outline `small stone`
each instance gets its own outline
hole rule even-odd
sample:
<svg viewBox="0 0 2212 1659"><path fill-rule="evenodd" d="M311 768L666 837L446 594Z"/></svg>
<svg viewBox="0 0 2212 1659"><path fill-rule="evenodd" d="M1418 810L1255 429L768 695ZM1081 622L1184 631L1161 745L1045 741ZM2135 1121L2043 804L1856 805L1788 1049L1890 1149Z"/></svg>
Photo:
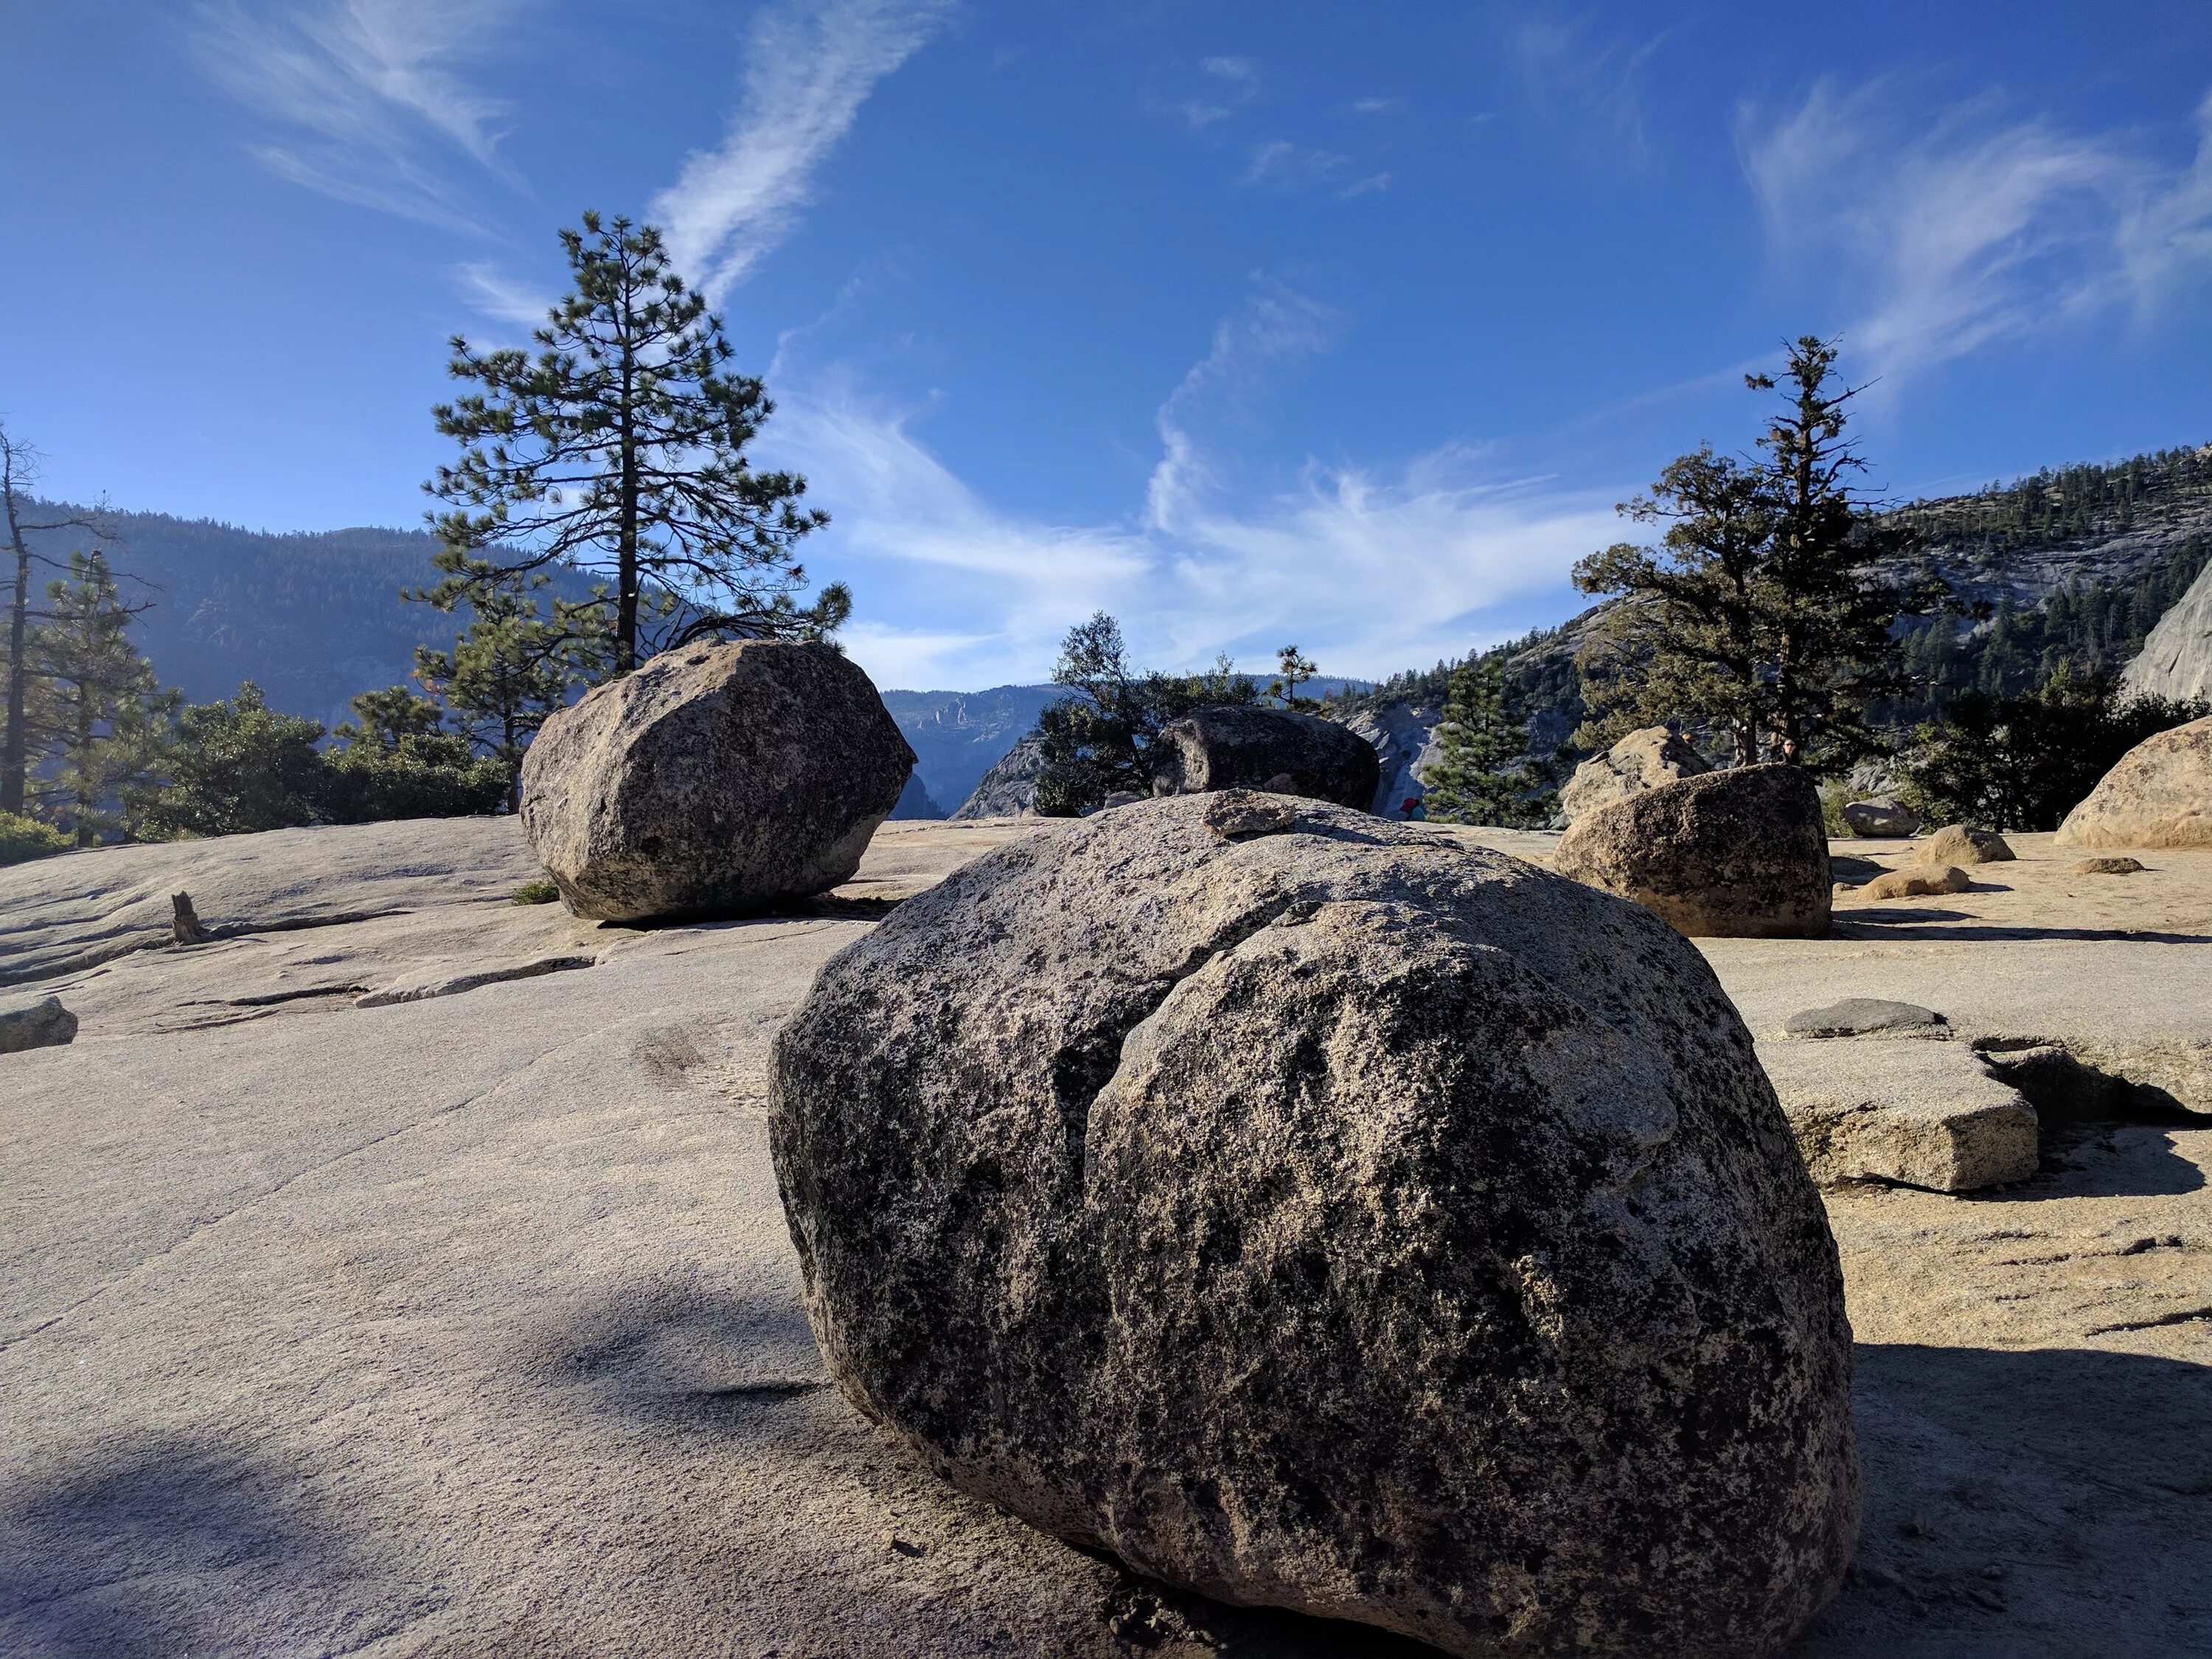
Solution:
<svg viewBox="0 0 2212 1659"><path fill-rule="evenodd" d="M2072 872L2084 874L2126 875L2143 872L2147 867L2137 860L2126 856L2110 855L2089 857L2081 860L2071 866Z"/></svg>
<svg viewBox="0 0 2212 1659"><path fill-rule="evenodd" d="M74 1040L79 1024L77 1017L64 1007L57 996L31 996L0 1000L0 1054L24 1051L35 1048L67 1045Z"/></svg>
<svg viewBox="0 0 2212 1659"><path fill-rule="evenodd" d="M189 946L208 942L211 936L198 917L189 892L181 891L172 895L173 914L173 939L179 946Z"/></svg>
<svg viewBox="0 0 2212 1659"><path fill-rule="evenodd" d="M1202 817L1206 827L1222 839L1276 833L1295 828L1299 812L1292 799L1236 788L1218 793L1207 802Z"/></svg>
<svg viewBox="0 0 2212 1659"><path fill-rule="evenodd" d="M1784 1021L1784 1031L1796 1037L1826 1038L1884 1034L1944 1035L1947 1022L1943 1015L1917 1005L1880 999L1849 998L1834 1004L1792 1014Z"/></svg>
<svg viewBox="0 0 2212 1659"><path fill-rule="evenodd" d="M1952 865L1920 866L1887 872L1857 890L1857 896L1874 900L1951 894L1969 890L1972 882L1964 871Z"/></svg>

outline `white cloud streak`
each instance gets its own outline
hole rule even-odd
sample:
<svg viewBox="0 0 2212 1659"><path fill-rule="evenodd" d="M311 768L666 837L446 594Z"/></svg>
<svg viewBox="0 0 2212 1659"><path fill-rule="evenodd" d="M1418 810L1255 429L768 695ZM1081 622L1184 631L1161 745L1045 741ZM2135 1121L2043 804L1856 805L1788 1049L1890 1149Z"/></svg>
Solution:
<svg viewBox="0 0 2212 1659"><path fill-rule="evenodd" d="M461 70L481 54L525 0L342 0L288 9L248 5L245 0L208 0L193 12L192 48L206 72L235 99L288 133L253 151L272 172L334 198L409 216L446 222L461 219L456 192L439 166L438 154L455 151L495 176L510 177L497 153L496 122L507 106L471 84Z"/></svg>
<svg viewBox="0 0 2212 1659"><path fill-rule="evenodd" d="M845 640L880 684L920 687L973 686L1045 677L1066 628L1100 608L1121 617L1141 659L1168 668L1201 666L1224 648L1256 660L1293 637L1334 672L1379 673L1453 654L1516 629L1483 620L1493 608L1560 588L1572 560L1620 537L1610 504L1621 492L1563 492L1540 482L1486 478L1480 453L1449 446L1390 470L1309 463L1289 489L1241 500L1201 429L1246 421L1263 400L1271 373L1330 347L1343 328L1338 315L1280 283L1261 280L1158 410L1161 454L1136 523L1054 524L998 511L927 448L907 414L862 392L848 376L784 371L771 459L812 471L835 524L814 562L854 580L861 610Z"/></svg>
<svg viewBox="0 0 2212 1659"><path fill-rule="evenodd" d="M873 88L918 52L952 11L951 0L782 0L757 14L747 33L742 96L720 147L689 156L674 184L657 196L651 210L679 268L718 299L791 232L799 211L813 199L813 175L851 126Z"/></svg>
<svg viewBox="0 0 2212 1659"><path fill-rule="evenodd" d="M532 329L545 324L553 304L551 298L508 277L489 262L471 262L458 266L454 270L477 313L492 319Z"/></svg>
<svg viewBox="0 0 2212 1659"><path fill-rule="evenodd" d="M1861 313L1846 328L1856 353L1886 377L1901 376L2130 299L2145 308L2187 274L2212 266L2212 99L2199 109L2199 146L2190 167L2167 169L2112 137L2073 135L2040 119L2003 121L1986 100L1917 127L1899 112L1894 90L1879 82L1849 94L1824 81L1791 113L1771 121L1741 112L1738 136L1742 164L1774 246L1786 254L1842 258L1842 273Z"/></svg>

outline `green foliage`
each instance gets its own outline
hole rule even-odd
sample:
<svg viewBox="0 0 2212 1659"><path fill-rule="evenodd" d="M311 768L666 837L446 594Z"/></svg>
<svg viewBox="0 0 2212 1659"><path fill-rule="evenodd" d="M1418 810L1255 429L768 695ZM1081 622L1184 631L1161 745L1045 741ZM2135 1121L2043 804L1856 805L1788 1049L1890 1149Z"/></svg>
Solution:
<svg viewBox="0 0 2212 1659"><path fill-rule="evenodd" d="M1041 712L1036 730L1045 761L1036 781L1036 811L1043 817L1074 817L1096 808L1115 790L1150 794L1152 783L1152 745L1164 726L1206 705L1253 703L1260 696L1250 678L1238 673L1224 656L1210 672L1181 677L1131 667L1119 623L1102 611L1066 635L1053 678L1071 692Z"/></svg>
<svg viewBox="0 0 2212 1659"><path fill-rule="evenodd" d="M773 410L759 380L727 372L734 351L706 302L672 267L658 230L585 213L582 229L561 233L574 284L532 336L538 355L512 349L480 353L456 337L449 374L479 388L433 410L439 431L463 447L455 464L440 467L427 488L448 506L434 518L445 581L421 597L446 608L528 574L565 564L600 578L614 672L628 672L653 647L708 635L828 634L849 614L849 595L833 584L805 611L794 599L806 580L792 551L827 515L800 506L805 480L793 472L753 471L744 453Z"/></svg>
<svg viewBox="0 0 2212 1659"><path fill-rule="evenodd" d="M604 607L555 601L550 619L542 613L538 593L549 584L543 574L495 580L489 565L479 563L471 568L473 621L450 651L418 650L416 678L443 698L451 720L477 747L506 769L509 810L519 805L519 775L525 750L546 718L563 706L571 686L604 678L612 655Z"/></svg>
<svg viewBox="0 0 2212 1659"><path fill-rule="evenodd" d="M1904 799L1925 818L1936 823L1962 822L1996 830L2051 830L2129 750L2154 733L2212 714L2212 706L2152 698L2117 701L2110 682L2087 680L2064 668L2033 695L2000 696L1978 690L1960 692L1949 702L1942 721L1923 724L1904 760Z"/></svg>
<svg viewBox="0 0 2212 1659"><path fill-rule="evenodd" d="M1299 699L1297 690L1298 685L1313 678L1318 670L1316 663L1302 654L1295 643L1284 646L1278 653L1278 678L1269 683L1266 695L1278 698L1285 709L1300 709L1305 700Z"/></svg>
<svg viewBox="0 0 2212 1659"><path fill-rule="evenodd" d="M1468 659L1452 671L1443 715L1434 732L1442 754L1421 770L1427 817L1448 822L1522 828L1540 827L1557 808L1546 767L1526 758L1528 743L1525 725L1507 684L1502 661L1493 654Z"/></svg>
<svg viewBox="0 0 2212 1659"><path fill-rule="evenodd" d="M166 762L167 718L180 701L179 694L161 690L151 662L138 654L130 637L130 625L145 606L127 605L103 552L72 553L67 576L47 584L47 611L30 638L27 656L38 695L31 722L34 745L46 757L30 780L30 793L42 815L65 826L81 847L133 828L131 805L150 786Z"/></svg>
<svg viewBox="0 0 2212 1659"><path fill-rule="evenodd" d="M179 716L167 785L155 796L145 815L149 828L159 836L208 836L250 832L302 825L317 821L325 797L325 768L317 744L326 730L320 723L270 710L257 684L247 680L233 698L185 707Z"/></svg>
<svg viewBox="0 0 2212 1659"><path fill-rule="evenodd" d="M398 686L364 694L354 701L357 720L340 728L348 741L328 752L318 747L325 732L320 723L270 710L258 685L246 681L233 698L183 708L167 762L170 782L154 795L144 813L150 830L166 836L204 836L251 832L319 823L357 823L408 817L459 816L495 811L507 793L508 774L497 760L476 757L466 737L435 727L436 706Z"/></svg>
<svg viewBox="0 0 2212 1659"><path fill-rule="evenodd" d="M0 811L0 866L24 862L70 849L74 843L71 837L52 826L23 814Z"/></svg>
<svg viewBox="0 0 2212 1659"><path fill-rule="evenodd" d="M1894 634L1898 617L1933 609L1946 590L1929 573L1896 576L1921 550L1919 534L1911 525L1875 514L1851 484L1865 464L1844 437L1850 391L1832 387L1833 347L1809 335L1790 347L1784 404L1759 441L1762 457L1742 462L1703 448L1669 465L1649 496L1624 505L1626 517L1667 526L1656 548L1620 544L1583 560L1574 572L1577 587L1623 599L1594 630L1584 649L1585 694L1601 714L1577 736L1594 746L1629 726L1680 720L1709 726L1723 736L1738 764L1766 758L1833 765L1881 746L1866 720L1870 706L1908 686ZM1754 390L1773 390L1773 378L1753 374L1746 381Z"/></svg>
<svg viewBox="0 0 2212 1659"><path fill-rule="evenodd" d="M1927 541L1948 544L1965 556L1994 563L2008 553L2061 546L2125 532L2212 501L2212 446L2144 453L2109 466L2092 464L2040 471L2008 485L1994 483L1976 494L1917 503L1899 509L1897 516Z"/></svg>
<svg viewBox="0 0 2212 1659"><path fill-rule="evenodd" d="M551 902L560 898L559 888L550 879L536 879L522 884L511 896L512 904L526 906Z"/></svg>

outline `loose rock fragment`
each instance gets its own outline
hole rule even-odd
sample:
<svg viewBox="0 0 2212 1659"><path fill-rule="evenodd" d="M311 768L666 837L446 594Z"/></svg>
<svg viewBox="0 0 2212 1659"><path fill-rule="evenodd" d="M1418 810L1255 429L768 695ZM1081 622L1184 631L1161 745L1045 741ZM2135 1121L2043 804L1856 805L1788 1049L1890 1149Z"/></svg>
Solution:
<svg viewBox="0 0 2212 1659"><path fill-rule="evenodd" d="M1560 793L1560 815L1571 822L1589 812L1682 778L1705 775L1713 769L1692 745L1664 726L1638 729L1625 735L1605 753L1582 763Z"/></svg>
<svg viewBox="0 0 2212 1659"><path fill-rule="evenodd" d="M0 1054L42 1047L67 1045L73 1041L80 1024L76 1015L66 1009L57 996L30 996L0 999Z"/></svg>
<svg viewBox="0 0 2212 1659"><path fill-rule="evenodd" d="M1962 866L2014 860L2016 855L2007 842L1997 833L1959 823L1941 828L1917 849L1917 861L1923 864Z"/></svg>
<svg viewBox="0 0 2212 1659"><path fill-rule="evenodd" d="M1826 1219L1738 1017L1692 946L1644 909L1513 860L1318 802L1295 805L1296 832L1223 837L1235 796L1158 799L1000 848L908 902L827 964L775 1044L769 1137L815 1330L837 1384L957 1486L1149 1575L1227 1601L1296 1608L1406 1632L1454 1654L1775 1654L1839 1583L1857 1524L1846 1322Z"/></svg>
<svg viewBox="0 0 2212 1659"><path fill-rule="evenodd" d="M1967 1191L2027 1179L2039 1163L2039 1121L2035 1109L2010 1086L1993 1077L1973 1051L1960 1043L1863 1039L1847 1042L1761 1042L1759 1051L1811 1175L1823 1184L1869 1180L1892 1182L1946 1192Z"/></svg>
<svg viewBox="0 0 2212 1659"><path fill-rule="evenodd" d="M1968 890L1973 884L1965 871L1950 865L1923 865L1886 872L1857 889L1857 896L1877 899L1952 894Z"/></svg>
<svg viewBox="0 0 2212 1659"><path fill-rule="evenodd" d="M182 947L205 943L212 937L198 916L188 892L180 891L172 895L173 943Z"/></svg>
<svg viewBox="0 0 2212 1659"><path fill-rule="evenodd" d="M1943 1035L1948 1030L1943 1015L1915 1004L1880 999L1849 998L1834 1004L1792 1014L1784 1021L1784 1033L1800 1037L1828 1038L1878 1034L1896 1035Z"/></svg>
<svg viewBox="0 0 2212 1659"><path fill-rule="evenodd" d="M2148 867L2132 857L2112 855L2087 857L2075 862L2071 867L2074 873L2094 874L2126 875L2142 872Z"/></svg>

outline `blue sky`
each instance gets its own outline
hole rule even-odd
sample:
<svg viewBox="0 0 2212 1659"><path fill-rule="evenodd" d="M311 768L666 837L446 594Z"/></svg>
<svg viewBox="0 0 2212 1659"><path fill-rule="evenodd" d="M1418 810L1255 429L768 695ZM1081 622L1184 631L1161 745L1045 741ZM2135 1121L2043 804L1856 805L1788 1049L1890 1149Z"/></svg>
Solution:
<svg viewBox="0 0 2212 1659"><path fill-rule="evenodd" d="M808 546L810 568L854 588L851 651L884 684L968 688L1043 676L1065 627L1100 606L1120 614L1145 661L1194 666L1226 648L1251 667L1292 639L1334 673L1377 675L1463 652L1578 609L1567 567L1618 533L1611 507L1698 441L1747 445L1760 408L1739 380L1796 332L1841 333L1879 484L1896 496L1960 489L2038 467L2212 438L2212 5L2172 3L1542 5L778 0L752 7L696 0L0 0L0 124L13 254L0 264L0 417L46 451L54 492L279 530L420 522L448 334L516 340L562 277L554 231L590 205L659 222L781 406L758 456L804 470L836 522Z"/></svg>

